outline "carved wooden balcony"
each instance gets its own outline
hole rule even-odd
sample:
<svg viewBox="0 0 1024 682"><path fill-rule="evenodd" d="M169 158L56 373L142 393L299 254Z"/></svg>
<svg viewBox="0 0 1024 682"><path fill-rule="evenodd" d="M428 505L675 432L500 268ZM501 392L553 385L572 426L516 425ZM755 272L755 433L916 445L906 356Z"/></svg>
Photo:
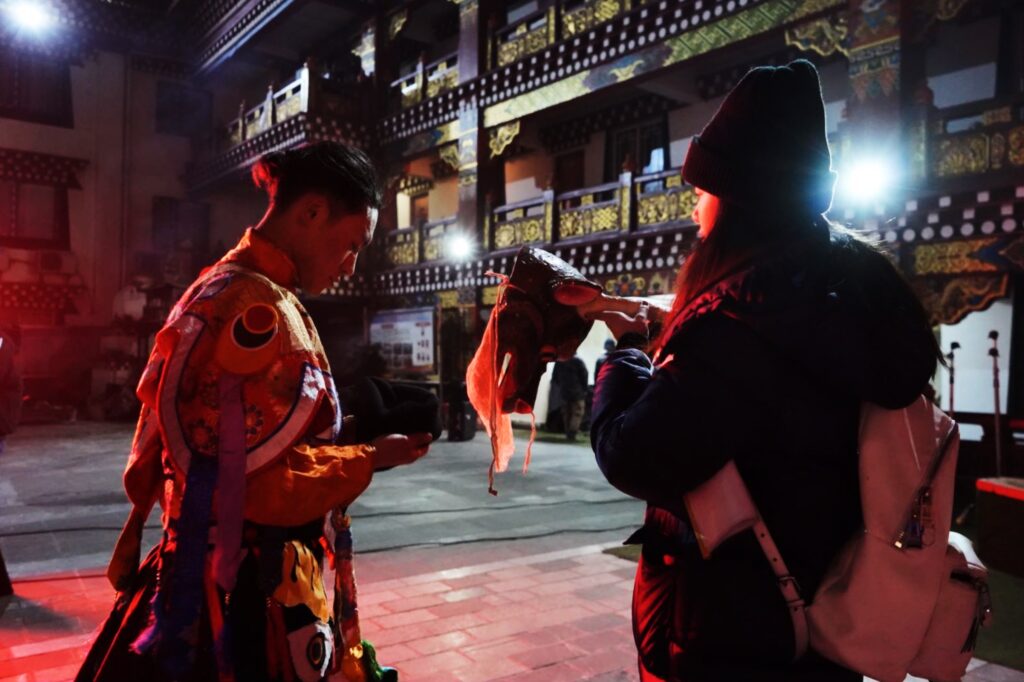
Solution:
<svg viewBox="0 0 1024 682"><path fill-rule="evenodd" d="M526 16L516 23L498 30L495 34L495 62L498 67L504 66L529 55L540 51L556 42L557 28L557 7L553 6Z"/></svg>
<svg viewBox="0 0 1024 682"><path fill-rule="evenodd" d="M385 249L389 260L394 267L417 265L420 261L420 229L416 227L407 227L389 232L385 237Z"/></svg>
<svg viewBox="0 0 1024 682"><path fill-rule="evenodd" d="M431 98L453 89L459 84L459 72L457 60L457 53L453 53L430 64L426 68L426 97Z"/></svg>
<svg viewBox="0 0 1024 682"><path fill-rule="evenodd" d="M420 62L412 73L406 75L398 79L391 83L391 87L398 92L400 107L404 109L414 106L423 100L423 91L424 73L422 61Z"/></svg>
<svg viewBox="0 0 1024 682"><path fill-rule="evenodd" d="M555 201L558 207L558 241L573 240L596 234L609 234L629 231L631 223L632 185L632 176L629 172L621 174L618 181L584 189L564 193L557 196Z"/></svg>
<svg viewBox="0 0 1024 682"><path fill-rule="evenodd" d="M214 147L189 170L188 183L191 189L198 189L247 166L256 157L266 152L319 139L343 140L362 147L367 146L368 139L364 98L350 86L343 93L331 87L328 81L314 74L309 64L300 69L299 78L281 88L269 87L265 98L255 107L247 108L245 102L241 104L239 117L229 122Z"/></svg>
<svg viewBox="0 0 1024 682"><path fill-rule="evenodd" d="M581 0L574 2L564 2L561 13L562 38L568 38L580 34L599 24L614 18L632 8L631 0Z"/></svg>
<svg viewBox="0 0 1024 682"><path fill-rule="evenodd" d="M639 176L634 179L637 206L636 217L637 230L654 229L686 223L692 223L691 215L696 205L697 197L692 187L683 183L679 167L661 172Z"/></svg>
<svg viewBox="0 0 1024 682"><path fill-rule="evenodd" d="M424 223L421 229L423 249L422 250L422 262L431 262L445 259L447 255L447 245L450 238L456 229L456 216L450 216L440 220Z"/></svg>
<svg viewBox="0 0 1024 682"><path fill-rule="evenodd" d="M406 109L414 106L427 99L434 97L458 87L459 75L457 60L457 53L452 53L424 66L421 58L414 71L392 82L391 87L397 91L401 109Z"/></svg>
<svg viewBox="0 0 1024 682"><path fill-rule="evenodd" d="M229 146L236 146L263 133L275 125L309 109L309 69L303 68L301 77L277 91L272 86L268 89L266 97L262 103L246 111L244 103L239 117L227 124L227 137Z"/></svg>
<svg viewBox="0 0 1024 682"><path fill-rule="evenodd" d="M934 179L949 180L981 175L1019 174L1024 166L1024 100L1019 97L1012 99L987 100L934 111L930 118L927 148L929 173Z"/></svg>
<svg viewBox="0 0 1024 682"><path fill-rule="evenodd" d="M493 210L489 235L487 235L487 243L494 251L517 248L528 244L549 244L552 240L553 231L554 197L553 191L545 190L540 197L529 199L498 207Z"/></svg>

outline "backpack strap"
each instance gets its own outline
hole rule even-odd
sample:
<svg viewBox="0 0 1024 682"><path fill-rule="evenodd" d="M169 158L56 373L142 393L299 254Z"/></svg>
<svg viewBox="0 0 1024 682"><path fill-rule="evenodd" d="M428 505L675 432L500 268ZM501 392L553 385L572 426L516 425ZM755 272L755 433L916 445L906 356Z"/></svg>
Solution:
<svg viewBox="0 0 1024 682"><path fill-rule="evenodd" d="M796 578L790 573L772 536L763 520L759 514L752 530L777 579L777 584L786 604L793 625L794 643L794 661L799 660L807 651L809 642L808 627L804 601Z"/></svg>

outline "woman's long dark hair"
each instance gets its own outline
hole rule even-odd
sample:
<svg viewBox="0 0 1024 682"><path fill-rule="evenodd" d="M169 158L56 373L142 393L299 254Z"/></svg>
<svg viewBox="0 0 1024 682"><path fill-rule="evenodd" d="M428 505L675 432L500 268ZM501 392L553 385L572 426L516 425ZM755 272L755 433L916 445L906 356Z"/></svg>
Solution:
<svg viewBox="0 0 1024 682"><path fill-rule="evenodd" d="M662 350L674 331L676 318L692 300L720 280L798 243L818 246L824 254L830 242L838 259L861 260L871 252L881 255L878 245L857 232L842 226L820 215L786 211L767 206L756 209L721 200L713 228L703 240L698 240L686 258L676 278L674 301L663 327L652 347L655 352ZM917 326L927 330L930 326L929 315L896 266L887 257L873 260L887 271L889 276L903 282L906 295L893 291L894 305ZM944 364L944 360L935 335L930 334L930 343L933 354Z"/></svg>
<svg viewBox="0 0 1024 682"><path fill-rule="evenodd" d="M714 226L704 239L697 239L676 276L674 301L661 332L652 347L657 350L663 347L673 331L673 322L687 305L697 296L719 280L742 269L765 255L799 239L818 239L826 244L828 228L821 216L800 216L769 209L756 211L739 204L720 199Z"/></svg>

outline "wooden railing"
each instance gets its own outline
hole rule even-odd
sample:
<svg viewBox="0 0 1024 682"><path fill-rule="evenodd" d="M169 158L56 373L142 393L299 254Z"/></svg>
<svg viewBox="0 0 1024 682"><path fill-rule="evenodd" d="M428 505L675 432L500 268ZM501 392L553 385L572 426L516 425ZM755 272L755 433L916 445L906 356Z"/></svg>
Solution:
<svg viewBox="0 0 1024 682"><path fill-rule="evenodd" d="M305 65L301 71L299 78L278 90L270 86L264 99L259 105L247 110L244 101L240 106L240 116L227 124L227 137L230 146L235 146L262 133L275 125L300 113L309 111L311 95L313 88L309 66Z"/></svg>
<svg viewBox="0 0 1024 682"><path fill-rule="evenodd" d="M929 173L933 178L947 179L996 172L1019 172L1024 165L1024 100L1018 98L986 100L933 111L930 117L927 148Z"/></svg>
<svg viewBox="0 0 1024 682"><path fill-rule="evenodd" d="M401 108L404 109L414 106L422 101L423 95L424 72L422 60L417 65L414 71L392 82L390 87L397 90Z"/></svg>
<svg viewBox="0 0 1024 682"><path fill-rule="evenodd" d="M420 229L416 227L409 227L392 231L386 235L385 248L389 259L394 267L414 265L420 262Z"/></svg>
<svg viewBox="0 0 1024 682"><path fill-rule="evenodd" d="M313 112L341 119L359 119L360 98L351 93L333 92L326 87L326 82L314 74L309 62L301 70L297 79L279 89L269 86L263 102L249 109L244 101L239 106L239 117L226 124L226 142L228 147L234 147L265 132L274 126L300 114Z"/></svg>
<svg viewBox="0 0 1024 682"><path fill-rule="evenodd" d="M455 88L459 81L459 70L457 60L457 53L453 53L428 65L425 70L426 74L426 97L431 98Z"/></svg>
<svg viewBox="0 0 1024 682"><path fill-rule="evenodd" d="M557 25L558 7L552 6L546 9L539 10L524 17L514 24L500 29L494 33L495 64L500 67L509 64L554 44L557 38Z"/></svg>
<svg viewBox="0 0 1024 682"><path fill-rule="evenodd" d="M493 32L493 66L501 67L544 49L559 40L573 37L622 14L643 3L643 0L565 0L560 2L552 2L549 6L522 17L514 23Z"/></svg>
<svg viewBox="0 0 1024 682"><path fill-rule="evenodd" d="M692 187L683 183L679 167L657 173L639 176L634 179L637 206L636 223L638 230L660 227L672 223L689 221L696 204L697 198Z"/></svg>
<svg viewBox="0 0 1024 682"><path fill-rule="evenodd" d="M456 228L456 216L451 216L436 221L424 223L421 228L422 252L422 262L428 262L440 260L447 258L446 248L448 240Z"/></svg>
<svg viewBox="0 0 1024 682"><path fill-rule="evenodd" d="M457 53L452 53L425 66L421 58L412 72L392 82L391 87L397 91L402 109L412 107L428 98L434 97L457 86L459 79L459 73L457 61Z"/></svg>
<svg viewBox="0 0 1024 682"><path fill-rule="evenodd" d="M493 250L517 248L526 244L544 244L552 242L554 213L554 192L546 189L540 197L516 202L495 208L492 213L491 230L487 242Z"/></svg>
<svg viewBox="0 0 1024 682"><path fill-rule="evenodd" d="M618 181L584 189L564 193L557 196L556 201L558 209L558 241L583 237L588 235L611 232L628 231L630 226L632 183L632 176L629 172L621 174Z"/></svg>

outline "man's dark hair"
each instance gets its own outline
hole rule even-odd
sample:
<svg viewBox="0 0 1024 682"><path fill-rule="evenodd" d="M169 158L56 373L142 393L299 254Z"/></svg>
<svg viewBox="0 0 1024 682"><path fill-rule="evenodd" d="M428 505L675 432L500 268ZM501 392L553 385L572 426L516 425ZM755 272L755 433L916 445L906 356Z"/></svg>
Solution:
<svg viewBox="0 0 1024 682"><path fill-rule="evenodd" d="M276 208L286 208L304 193L311 191L321 192L340 204L343 210L353 212L365 207L380 209L382 199L375 169L367 155L357 148L335 141L324 141L264 155L253 165L252 176L255 184L266 192L271 203Z"/></svg>

